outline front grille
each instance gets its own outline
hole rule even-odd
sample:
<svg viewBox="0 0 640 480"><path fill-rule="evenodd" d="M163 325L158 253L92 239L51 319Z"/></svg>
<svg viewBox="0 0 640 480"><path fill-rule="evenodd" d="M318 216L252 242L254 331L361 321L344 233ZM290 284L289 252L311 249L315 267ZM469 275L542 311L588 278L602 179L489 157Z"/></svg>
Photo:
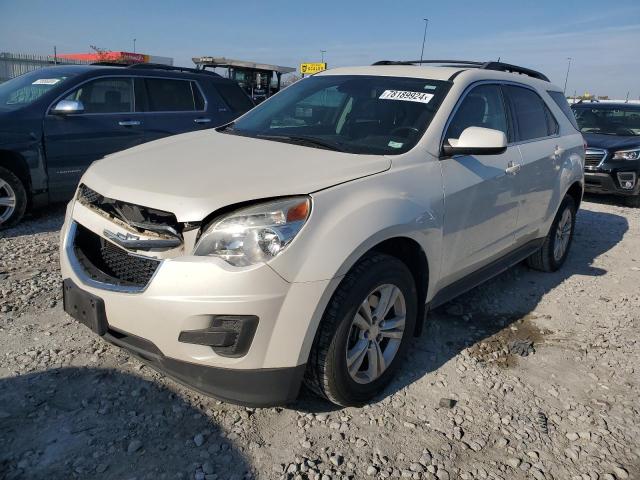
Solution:
<svg viewBox="0 0 640 480"><path fill-rule="evenodd" d="M171 231L175 236L182 232L183 228L182 224L178 222L176 217L173 213L118 200L106 197L95 191L84 184L81 184L78 190L77 199L82 203L98 210L110 217L118 219L132 226L141 230L147 230L161 232Z"/></svg>
<svg viewBox="0 0 640 480"><path fill-rule="evenodd" d="M589 169L593 169L597 168L604 159L608 153L604 150L596 149L587 149L585 156L585 168Z"/></svg>
<svg viewBox="0 0 640 480"><path fill-rule="evenodd" d="M77 258L90 278L98 282L121 286L126 286L143 288L148 284L160 264L159 260L130 253L78 224L74 241L74 250Z"/></svg>

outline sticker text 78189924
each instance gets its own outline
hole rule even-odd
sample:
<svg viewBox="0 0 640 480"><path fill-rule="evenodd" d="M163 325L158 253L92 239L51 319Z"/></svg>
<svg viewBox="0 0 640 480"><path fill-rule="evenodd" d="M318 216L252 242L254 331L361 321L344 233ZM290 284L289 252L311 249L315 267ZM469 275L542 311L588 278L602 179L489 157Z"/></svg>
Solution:
<svg viewBox="0 0 640 480"><path fill-rule="evenodd" d="M435 96L431 93L408 91L386 90L380 95L379 99L389 100L406 101L416 102L423 103L428 103Z"/></svg>

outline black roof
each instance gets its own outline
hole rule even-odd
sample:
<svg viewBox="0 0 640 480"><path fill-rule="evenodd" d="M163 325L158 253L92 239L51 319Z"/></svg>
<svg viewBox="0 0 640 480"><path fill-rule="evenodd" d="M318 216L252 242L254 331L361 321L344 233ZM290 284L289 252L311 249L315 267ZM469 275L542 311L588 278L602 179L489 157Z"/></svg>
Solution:
<svg viewBox="0 0 640 480"><path fill-rule="evenodd" d="M125 73L135 75L137 74L142 75L152 72L160 75L165 74L169 75L182 74L205 76L222 81L229 80L214 72L185 67L178 67L156 64L146 64L122 65L106 62L99 62L94 64L76 65L53 65L45 67L48 71L62 75L69 74L73 74L78 75L92 72L99 73Z"/></svg>
<svg viewBox="0 0 640 480"><path fill-rule="evenodd" d="M614 109L623 108L640 109L640 103L613 102L606 102L596 101L594 102L588 101L584 102L578 102L571 105L572 108L576 107L579 108L591 108L596 107L599 109Z"/></svg>

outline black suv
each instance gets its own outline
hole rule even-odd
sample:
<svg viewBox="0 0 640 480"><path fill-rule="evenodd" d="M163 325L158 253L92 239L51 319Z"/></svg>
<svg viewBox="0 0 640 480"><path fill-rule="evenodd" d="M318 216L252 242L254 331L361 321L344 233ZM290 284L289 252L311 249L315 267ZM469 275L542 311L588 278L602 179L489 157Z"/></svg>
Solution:
<svg viewBox="0 0 640 480"><path fill-rule="evenodd" d="M0 84L0 227L18 223L28 206L35 207L54 202L67 200L72 196L82 174L93 161L111 153L174 134L219 126L229 122L253 107L253 103L237 84L212 72L177 67L143 64L129 67L96 65L56 66L37 70Z"/></svg>
<svg viewBox="0 0 640 480"><path fill-rule="evenodd" d="M585 192L613 194L624 197L629 206L640 207L640 184L638 180L640 176L640 104L596 102L592 103L579 103L572 106L579 127L587 144L585 163Z"/></svg>

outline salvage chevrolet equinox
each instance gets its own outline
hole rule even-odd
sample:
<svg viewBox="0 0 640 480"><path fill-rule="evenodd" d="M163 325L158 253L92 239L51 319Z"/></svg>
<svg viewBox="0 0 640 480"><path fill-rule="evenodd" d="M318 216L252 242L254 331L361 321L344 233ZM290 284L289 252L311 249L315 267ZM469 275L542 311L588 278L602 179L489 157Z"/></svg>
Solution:
<svg viewBox="0 0 640 480"><path fill-rule="evenodd" d="M176 380L221 399L257 407L294 401L303 383L315 393L339 405L362 405L375 397L394 376L413 336L418 335L428 311L525 259L534 269L556 271L568 256L583 190L584 142L569 116L571 111L552 96L562 91L539 72L503 63L456 61L406 62L383 61L369 67L337 68L299 81L236 120L216 130L187 133L138 146L94 163L86 172L67 211L60 244L65 310L106 340L124 348Z"/></svg>

